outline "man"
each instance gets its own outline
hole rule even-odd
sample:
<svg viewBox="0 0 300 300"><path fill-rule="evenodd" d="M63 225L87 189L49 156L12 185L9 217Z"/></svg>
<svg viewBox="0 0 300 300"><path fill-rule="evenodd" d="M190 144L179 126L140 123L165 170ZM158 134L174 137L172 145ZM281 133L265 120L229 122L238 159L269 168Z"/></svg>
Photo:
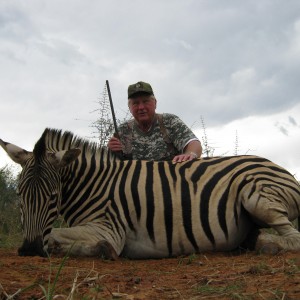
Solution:
<svg viewBox="0 0 300 300"><path fill-rule="evenodd" d="M177 116L170 114L157 114L155 110L157 102L150 84L141 81L128 86L128 103L129 109L134 119L124 123L118 127L120 137L113 137L108 141L108 146L111 151L117 152L122 151L125 157L142 160L171 160L175 163L195 159L200 157L202 153L201 143L190 129Z"/></svg>

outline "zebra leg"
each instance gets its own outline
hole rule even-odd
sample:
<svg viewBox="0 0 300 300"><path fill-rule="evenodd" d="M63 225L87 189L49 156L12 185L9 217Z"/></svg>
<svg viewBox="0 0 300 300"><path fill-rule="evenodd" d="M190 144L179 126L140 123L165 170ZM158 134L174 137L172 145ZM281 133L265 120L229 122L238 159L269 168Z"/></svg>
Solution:
<svg viewBox="0 0 300 300"><path fill-rule="evenodd" d="M95 257L99 257L103 259L118 260L119 256L109 242L105 241L101 241L95 244L88 244L84 242L74 241L73 244L65 243L61 242L61 243L56 240L55 241L52 235L49 240L48 247L48 253L56 255L63 255L67 253L73 256Z"/></svg>
<svg viewBox="0 0 300 300"><path fill-rule="evenodd" d="M289 212L286 206L286 201L281 200L271 195L268 197L259 193L253 195L250 199L243 200L243 206L250 214L253 221L261 227L269 228L270 227L277 231L279 235L262 232L259 234L255 245L255 249L264 253L270 253L274 254L282 250L300 251L300 233L289 220Z"/></svg>
<svg viewBox="0 0 300 300"><path fill-rule="evenodd" d="M54 254L64 254L68 253L73 256L101 257L100 258L116 260L123 249L124 243L122 240L117 241L116 239L112 240L109 235L104 232L99 230L102 227L95 223L89 223L85 225L66 228L53 228L50 235L48 242L48 247L47 251Z"/></svg>
<svg viewBox="0 0 300 300"><path fill-rule="evenodd" d="M280 234L278 235L272 234L264 232L261 232L257 240L255 248L258 251L265 253L275 254L282 250L295 251L300 251L300 233L295 229L291 223L286 225L273 226L272 228L276 230Z"/></svg>

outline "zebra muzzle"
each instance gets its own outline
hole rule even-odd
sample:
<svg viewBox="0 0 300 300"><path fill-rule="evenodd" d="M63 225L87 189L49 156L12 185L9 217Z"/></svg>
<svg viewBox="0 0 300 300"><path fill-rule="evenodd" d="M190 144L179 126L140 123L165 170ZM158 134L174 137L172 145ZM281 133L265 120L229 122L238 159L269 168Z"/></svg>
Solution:
<svg viewBox="0 0 300 300"><path fill-rule="evenodd" d="M21 256L37 256L46 257L47 255L47 254L43 249L43 241L41 237L37 237L34 241L27 241L29 240L25 239L22 245L18 250L18 255Z"/></svg>

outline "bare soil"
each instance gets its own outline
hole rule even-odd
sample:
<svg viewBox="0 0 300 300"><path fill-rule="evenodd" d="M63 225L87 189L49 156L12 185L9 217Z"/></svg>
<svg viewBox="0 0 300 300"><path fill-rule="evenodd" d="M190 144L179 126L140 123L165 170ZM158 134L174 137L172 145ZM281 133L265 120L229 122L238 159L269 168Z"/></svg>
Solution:
<svg viewBox="0 0 300 300"><path fill-rule="evenodd" d="M71 258L55 257L48 258L32 257L19 257L16 250L6 249L0 249L0 299L157 299L295 299L300 299L300 253L280 253L274 256L258 254L251 252L237 255L233 253L208 253L176 258L153 260L129 260L121 257L118 261L110 261L94 258Z"/></svg>

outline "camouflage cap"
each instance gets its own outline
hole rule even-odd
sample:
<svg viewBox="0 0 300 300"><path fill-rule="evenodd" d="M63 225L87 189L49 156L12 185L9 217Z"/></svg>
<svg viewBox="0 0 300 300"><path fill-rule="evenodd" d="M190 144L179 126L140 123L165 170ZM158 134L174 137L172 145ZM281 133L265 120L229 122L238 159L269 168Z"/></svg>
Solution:
<svg viewBox="0 0 300 300"><path fill-rule="evenodd" d="M154 95L153 92L152 88L150 84L145 82L140 81L134 84L130 85L129 84L128 91L128 98L131 98L134 94L141 93L145 93L150 95Z"/></svg>

